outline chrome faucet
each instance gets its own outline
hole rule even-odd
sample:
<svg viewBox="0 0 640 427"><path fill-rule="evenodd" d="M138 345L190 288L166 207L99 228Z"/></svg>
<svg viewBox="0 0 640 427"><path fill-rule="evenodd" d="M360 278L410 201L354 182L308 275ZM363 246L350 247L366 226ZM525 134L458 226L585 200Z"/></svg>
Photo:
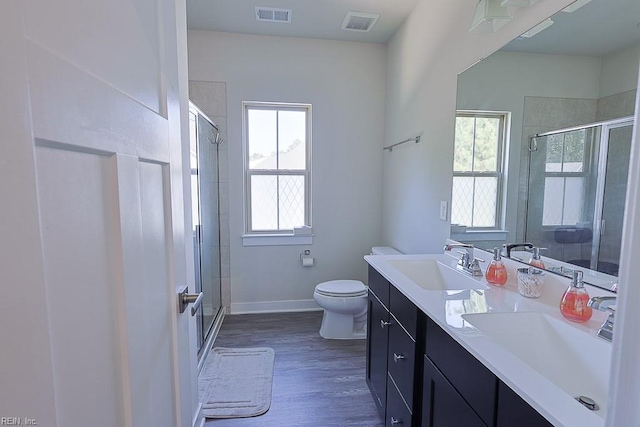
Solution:
<svg viewBox="0 0 640 427"><path fill-rule="evenodd" d="M608 311L609 315L601 327L598 332L598 336L606 340L611 342L613 337L613 332L615 309L611 306L617 303L616 296L602 296L600 297L591 297L588 303L588 306L599 311Z"/></svg>
<svg viewBox="0 0 640 427"><path fill-rule="evenodd" d="M513 249L523 247L521 248L533 249L534 245L530 243L524 242L522 243L503 244L502 247L501 255L510 258L511 256L511 252Z"/></svg>
<svg viewBox="0 0 640 427"><path fill-rule="evenodd" d="M483 273L479 265L479 262L484 261L474 257L474 246L470 244L448 244L444 246L444 252L450 251L455 248L462 248L466 251L457 251L462 255L458 262L457 267L460 270L473 276L483 276Z"/></svg>

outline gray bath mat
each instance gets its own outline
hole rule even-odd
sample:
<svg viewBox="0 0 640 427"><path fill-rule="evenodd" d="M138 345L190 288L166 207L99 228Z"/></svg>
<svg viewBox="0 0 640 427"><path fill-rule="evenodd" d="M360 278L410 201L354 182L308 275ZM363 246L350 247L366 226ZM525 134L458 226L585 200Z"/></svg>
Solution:
<svg viewBox="0 0 640 427"><path fill-rule="evenodd" d="M203 404L202 414L205 418L229 418L250 417L264 414L269 409L271 400L275 351L270 348L213 348L210 353L199 377L199 389L200 399Z"/></svg>

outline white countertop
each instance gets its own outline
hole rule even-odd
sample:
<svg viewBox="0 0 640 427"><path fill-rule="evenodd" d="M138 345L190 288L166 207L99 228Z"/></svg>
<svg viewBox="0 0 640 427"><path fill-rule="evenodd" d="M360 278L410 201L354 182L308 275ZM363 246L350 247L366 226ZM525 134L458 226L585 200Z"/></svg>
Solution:
<svg viewBox="0 0 640 427"><path fill-rule="evenodd" d="M598 402L603 408L596 412L590 411L577 402L572 396L508 350L469 324L462 316L473 313L496 313L535 312L545 314L589 335L587 342L591 343L590 338L594 340L594 346L602 346L602 339L597 337L597 332L606 318L605 313L594 310L592 318L588 322L581 324L571 322L563 318L559 310L560 299L571 281L558 275L546 274L543 295L537 299L531 299L518 295L515 270L524 266L514 261L503 259L510 275L507 284L502 287L489 286L484 277L477 278L479 285L477 290L430 290L422 288L387 262L397 260L410 260L437 259L454 268L458 259L448 254L430 255L368 255L363 258L419 308L520 396L556 426L603 426L606 412L606 403ZM615 294L587 285L586 289L590 296L611 295ZM608 379L609 360L602 360L602 371L595 373ZM479 258L489 255L482 251L475 251ZM590 375L590 371L583 374Z"/></svg>

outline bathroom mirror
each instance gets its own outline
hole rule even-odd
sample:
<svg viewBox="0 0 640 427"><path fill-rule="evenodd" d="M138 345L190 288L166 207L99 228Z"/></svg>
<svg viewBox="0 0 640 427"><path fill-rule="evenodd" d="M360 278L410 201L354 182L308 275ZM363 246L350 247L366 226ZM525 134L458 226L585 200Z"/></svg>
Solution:
<svg viewBox="0 0 640 427"><path fill-rule="evenodd" d="M628 166L640 57L640 3L636 0L580 0L506 45L500 50L459 75L458 82L454 178L451 211L451 238L489 250L504 243L529 242L540 248L549 270L569 275L574 267L585 271L585 281L609 289L617 280ZM528 262L531 255L518 248L511 257Z"/></svg>

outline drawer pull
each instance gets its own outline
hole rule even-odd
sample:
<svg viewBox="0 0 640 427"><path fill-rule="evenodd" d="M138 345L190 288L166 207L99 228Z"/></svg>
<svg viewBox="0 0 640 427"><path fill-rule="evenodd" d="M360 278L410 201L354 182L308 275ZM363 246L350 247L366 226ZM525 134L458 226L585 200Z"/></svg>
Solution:
<svg viewBox="0 0 640 427"><path fill-rule="evenodd" d="M399 360L404 360L405 358L405 356L403 355L399 355L395 353L393 354L394 362L397 363L398 363Z"/></svg>
<svg viewBox="0 0 640 427"><path fill-rule="evenodd" d="M392 324L391 322L387 322L383 320L380 321L381 327L382 328L384 329L387 326Z"/></svg>
<svg viewBox="0 0 640 427"><path fill-rule="evenodd" d="M391 424L393 425L402 424L402 421L401 420L394 417L391 417Z"/></svg>

